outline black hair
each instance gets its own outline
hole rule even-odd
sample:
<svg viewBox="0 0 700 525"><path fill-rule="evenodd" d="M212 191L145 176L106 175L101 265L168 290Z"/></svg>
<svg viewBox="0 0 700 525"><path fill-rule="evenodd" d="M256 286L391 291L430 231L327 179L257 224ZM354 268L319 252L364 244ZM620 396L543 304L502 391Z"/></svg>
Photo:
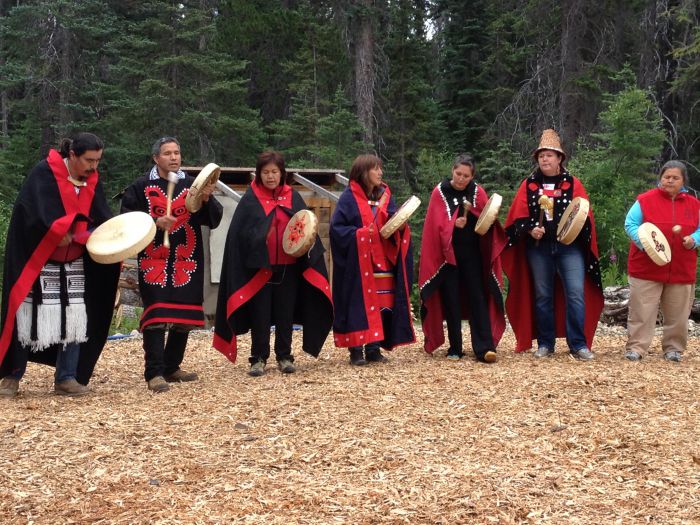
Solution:
<svg viewBox="0 0 700 525"><path fill-rule="evenodd" d="M87 151L100 151L104 149L104 144L101 139L94 134L87 132L83 132L76 135L74 139L64 138L59 145L59 152L63 158L68 158L70 150L74 152L76 156L81 156Z"/></svg>

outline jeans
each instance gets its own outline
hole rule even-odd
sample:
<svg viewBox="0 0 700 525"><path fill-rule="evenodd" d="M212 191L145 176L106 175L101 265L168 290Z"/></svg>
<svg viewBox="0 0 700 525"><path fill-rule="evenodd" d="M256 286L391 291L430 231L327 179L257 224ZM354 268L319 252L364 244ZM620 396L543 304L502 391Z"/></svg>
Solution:
<svg viewBox="0 0 700 525"><path fill-rule="evenodd" d="M566 308L566 338L570 351L575 352L588 347L584 332L585 311L584 294L585 265L583 253L576 244L566 245L555 241L541 240L538 247L532 243L527 246L527 256L533 281L535 296L535 320L537 332L538 346L553 350L555 345L555 326L554 295L555 275L558 274L564 289Z"/></svg>
<svg viewBox="0 0 700 525"><path fill-rule="evenodd" d="M70 379L75 379L80 355L80 344L76 342L65 344L63 349L58 351L57 355L55 377L55 383L61 383Z"/></svg>

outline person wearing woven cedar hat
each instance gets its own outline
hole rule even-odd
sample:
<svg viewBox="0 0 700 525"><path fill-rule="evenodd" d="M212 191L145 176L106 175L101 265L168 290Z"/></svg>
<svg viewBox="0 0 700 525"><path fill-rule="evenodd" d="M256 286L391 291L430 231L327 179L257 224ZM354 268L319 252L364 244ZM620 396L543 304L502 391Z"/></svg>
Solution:
<svg viewBox="0 0 700 525"><path fill-rule="evenodd" d="M275 326L274 352L279 370L285 374L294 373L296 369L292 352L293 323L303 325L302 350L317 358L330 330L332 321L332 302L324 255L325 250L317 234L307 253L297 257L284 252L283 242L285 230L296 213L308 209L302 197L289 183L283 154L275 151L266 151L259 155L256 163L255 178L238 204L230 224L225 245L217 306L213 346L234 363L237 355L237 336L251 331L250 375L254 377L263 376L270 353L271 326Z"/></svg>
<svg viewBox="0 0 700 525"><path fill-rule="evenodd" d="M538 359L554 354L556 337L565 337L572 357L587 361L595 357L591 351L593 339L603 305L603 297L594 219L590 207L579 234L570 245L557 240L557 226L568 205L577 197L589 200L584 187L579 179L571 175L564 166L566 154L555 131L548 129L543 132L539 145L531 154L537 167L519 186L505 222L508 243L502 254L503 266L509 282L506 311L516 336L516 351L521 352L532 348L532 339L537 338L538 347L534 354Z"/></svg>
<svg viewBox="0 0 700 525"><path fill-rule="evenodd" d="M349 347L351 365L365 365L369 362L384 362L388 360L381 352L381 348L389 349L415 341L410 306L410 291L412 286L413 260L410 230L406 224L385 239L380 232L387 222L398 210L388 185L382 181L382 162L376 155L367 154L358 156L351 166L348 186L340 196L331 220L330 229L331 252L333 259L333 296L335 315L333 326L335 345L340 348Z"/></svg>
<svg viewBox="0 0 700 525"><path fill-rule="evenodd" d="M486 191L474 180L476 165L471 155L461 154L453 162L451 179L445 179L436 186L432 192L423 228L419 274L419 285L421 296L421 314L425 351L431 353L444 343L443 320L447 323L449 346L447 357L452 360L463 357L461 319L469 319L472 349L478 361L489 363L497 361L496 348L505 329L505 312L501 293L502 281L500 254L505 244L505 234L497 219L483 236L475 232L476 221L483 211L488 199Z"/></svg>
<svg viewBox="0 0 700 525"><path fill-rule="evenodd" d="M92 231L112 217L97 170L104 148L102 141L92 133L79 133L73 140L65 139L58 150L50 150L46 159L38 163L26 177L15 203L7 235L2 292L2 317L0 333L0 396L13 396L18 392L19 383L25 372L28 360L55 366L55 394L74 396L88 393L87 386L106 340L112 316L119 275L120 264L98 264L89 257L85 245Z"/></svg>
<svg viewBox="0 0 700 525"><path fill-rule="evenodd" d="M201 227L217 228L223 215L223 207L212 195L214 184L205 185L201 190L203 205L197 212L191 213L186 205L187 194L195 179L181 170L181 146L175 137L163 137L155 142L151 151L154 164L148 173L134 181L124 192L121 204L122 213L134 211L146 212L152 217L158 230L153 241L138 254L139 288L144 307L140 322L140 329L143 335L145 366L144 377L150 391L163 392L170 389L168 383L196 381L199 376L194 372L187 372L179 368L183 360L190 330L204 327L203 296L204 274L204 256Z"/></svg>
<svg viewBox="0 0 700 525"><path fill-rule="evenodd" d="M628 259L628 270L630 289L628 316L628 339L625 350L625 357L629 360L638 362L647 352L653 337L659 306L663 315L662 349L666 360L679 362L687 345L688 321L694 297L697 266L697 248L700 244L700 201L688 193L688 177L685 163L673 160L665 163L661 169L657 187L640 195L626 216L625 229L631 240ZM643 223L650 223L656 226L666 238L670 252L670 262L661 265L653 261L642 247L639 229Z"/></svg>

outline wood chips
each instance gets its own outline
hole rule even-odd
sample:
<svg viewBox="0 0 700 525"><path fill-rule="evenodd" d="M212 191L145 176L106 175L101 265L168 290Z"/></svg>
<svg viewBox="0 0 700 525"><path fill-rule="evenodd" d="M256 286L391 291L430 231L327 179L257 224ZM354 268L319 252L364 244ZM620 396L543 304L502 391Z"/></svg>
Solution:
<svg viewBox="0 0 700 525"><path fill-rule="evenodd" d="M147 391L143 377L143 353L139 337L109 343L98 364L88 397L63 399L52 394L52 368L30 365L16 399L0 399L1 466L0 471L0 524L104 523L427 524L501 523L506 524L700 524L700 344L693 336L681 365L662 361L658 338L651 354L637 364L623 360L624 332L609 332L596 338L596 360L585 364L566 355L562 340L554 357L536 361L530 354L513 354L514 338L509 330L500 345L499 362L493 365L476 363L471 355L458 362L446 361L444 348L431 357L417 344L392 351L389 364L350 367L346 350L334 349L330 337L318 361L300 352L300 334L294 333L298 373L283 376L271 361L263 378L248 377L249 337L239 339L239 362L234 365L210 347L211 333L192 333L183 369L199 372L199 382L174 385L170 392L154 395Z"/></svg>

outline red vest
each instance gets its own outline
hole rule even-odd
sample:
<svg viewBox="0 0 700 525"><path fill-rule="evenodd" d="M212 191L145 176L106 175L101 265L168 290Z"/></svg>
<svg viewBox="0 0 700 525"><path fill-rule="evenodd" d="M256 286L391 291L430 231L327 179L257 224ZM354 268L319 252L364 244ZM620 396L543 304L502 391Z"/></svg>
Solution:
<svg viewBox="0 0 700 525"><path fill-rule="evenodd" d="M696 279L697 250L693 249L689 250L682 246L684 236L692 235L697 229L700 219L700 201L687 193L680 193L673 198L663 190L656 188L640 195L637 199L640 205L644 222L650 222L657 226L666 237L671 249L671 262L663 266L656 265L644 252L631 241L628 259L628 271L630 276L641 279L674 284L694 284ZM682 230L675 234L672 228L678 224Z"/></svg>

